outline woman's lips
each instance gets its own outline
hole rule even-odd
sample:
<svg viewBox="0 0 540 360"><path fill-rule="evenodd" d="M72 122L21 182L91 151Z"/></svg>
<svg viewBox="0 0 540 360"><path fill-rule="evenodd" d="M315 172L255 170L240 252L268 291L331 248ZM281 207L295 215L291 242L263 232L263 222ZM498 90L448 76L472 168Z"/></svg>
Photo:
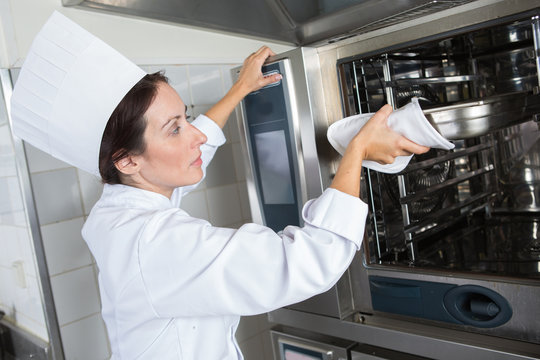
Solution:
<svg viewBox="0 0 540 360"><path fill-rule="evenodd" d="M202 164L202 160L200 155L191 165L194 166L201 166Z"/></svg>

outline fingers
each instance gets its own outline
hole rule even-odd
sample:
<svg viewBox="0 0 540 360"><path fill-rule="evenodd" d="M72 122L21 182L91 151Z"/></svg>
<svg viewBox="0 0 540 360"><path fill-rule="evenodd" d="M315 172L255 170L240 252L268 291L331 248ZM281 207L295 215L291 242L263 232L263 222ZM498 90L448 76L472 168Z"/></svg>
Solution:
<svg viewBox="0 0 540 360"><path fill-rule="evenodd" d="M406 155L417 154L421 154L425 153L431 149L428 147L417 144L410 140L402 136L401 139L402 137L400 144L401 149Z"/></svg>
<svg viewBox="0 0 540 360"><path fill-rule="evenodd" d="M253 91L255 91L265 86L278 81L282 78L280 74L275 74L265 77L262 73L262 67L267 58L276 54L267 46L262 46L262 47L245 59L243 66L240 72L239 76L235 85L240 89L240 93L244 96Z"/></svg>
<svg viewBox="0 0 540 360"><path fill-rule="evenodd" d="M372 117L369 121L370 122L383 122L384 120L385 124L387 119L390 114L391 114L393 110L391 106L387 104L386 104L377 111Z"/></svg>
<svg viewBox="0 0 540 360"><path fill-rule="evenodd" d="M263 56L264 58L275 55L275 53L267 46L263 46L257 50L254 54L256 56Z"/></svg>
<svg viewBox="0 0 540 360"><path fill-rule="evenodd" d="M260 83L260 86L263 87L270 84L277 82L282 79L282 75L280 74L274 74L267 76L263 77Z"/></svg>
<svg viewBox="0 0 540 360"><path fill-rule="evenodd" d="M378 110L374 116L379 115L377 116L382 116L387 117L391 114L393 110L391 106L388 104L386 104Z"/></svg>
<svg viewBox="0 0 540 360"><path fill-rule="evenodd" d="M261 65L262 65L267 58L276 54L267 46L262 46L262 47L257 50L257 51L253 53L246 59L245 63L252 61L254 61Z"/></svg>

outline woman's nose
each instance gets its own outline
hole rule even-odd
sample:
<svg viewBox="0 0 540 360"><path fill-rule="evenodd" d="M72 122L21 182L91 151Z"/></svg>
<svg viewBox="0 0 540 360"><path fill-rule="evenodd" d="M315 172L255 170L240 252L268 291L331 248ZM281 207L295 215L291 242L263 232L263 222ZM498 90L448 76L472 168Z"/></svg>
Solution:
<svg viewBox="0 0 540 360"><path fill-rule="evenodd" d="M194 138L195 146L199 146L207 142L207 136L197 128L194 126L190 124L191 127L194 133Z"/></svg>

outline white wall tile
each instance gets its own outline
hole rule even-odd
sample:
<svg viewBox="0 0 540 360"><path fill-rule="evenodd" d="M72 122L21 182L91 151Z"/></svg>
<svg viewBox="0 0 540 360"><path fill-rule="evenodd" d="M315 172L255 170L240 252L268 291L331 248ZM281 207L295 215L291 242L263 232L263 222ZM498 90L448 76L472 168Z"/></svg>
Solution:
<svg viewBox="0 0 540 360"><path fill-rule="evenodd" d="M238 342L240 343L257 334L260 332L258 314L253 316L243 316L240 321L235 335Z"/></svg>
<svg viewBox="0 0 540 360"><path fill-rule="evenodd" d="M28 143L25 143L25 148L27 160L30 172L38 172L47 171L66 168L70 166L70 165L62 161L57 159L50 155L36 148Z"/></svg>
<svg viewBox="0 0 540 360"><path fill-rule="evenodd" d="M87 246L82 237L81 232L83 224L83 217L60 222L42 226L41 231L45 250L49 273L52 276L71 270L92 264L92 258Z"/></svg>
<svg viewBox="0 0 540 360"><path fill-rule="evenodd" d="M240 133L237 116L236 117L236 112L233 112L230 116L227 125L229 129L229 136L228 141L232 143L235 143L240 141Z"/></svg>
<svg viewBox="0 0 540 360"><path fill-rule="evenodd" d="M232 143L234 165L236 176L237 181L245 181L246 177L246 172L245 161L242 147L240 143Z"/></svg>
<svg viewBox="0 0 540 360"><path fill-rule="evenodd" d="M94 175L88 173L77 168L77 170L82 198L84 214L87 215L89 214L92 208L102 195L103 185L100 178Z"/></svg>
<svg viewBox="0 0 540 360"><path fill-rule="evenodd" d="M193 103L195 105L204 105L217 103L224 95L221 71L220 66L206 65L190 65L188 68L189 79Z"/></svg>
<svg viewBox="0 0 540 360"><path fill-rule="evenodd" d="M222 129L224 136L225 136L226 144L230 143L230 132L228 124L228 121Z"/></svg>
<svg viewBox="0 0 540 360"><path fill-rule="evenodd" d="M241 182L237 184L237 185L239 197L239 202L240 200L242 218L245 222L249 222L252 221L251 214L251 212L249 200L247 189L247 183L245 182Z"/></svg>
<svg viewBox="0 0 540 360"><path fill-rule="evenodd" d="M177 92L186 106L190 107L193 103L190 91L187 70L187 66L165 66L165 74L169 79L169 83Z"/></svg>
<svg viewBox="0 0 540 360"><path fill-rule="evenodd" d="M12 262L15 260L22 259L22 254L19 243L17 239L17 235L18 227L11 225L0 225L0 249L2 249L0 252L0 266L11 267Z"/></svg>
<svg viewBox="0 0 540 360"><path fill-rule="evenodd" d="M235 167L230 165L234 163L233 156L233 149L231 144L223 144L217 151L212 161L207 169L206 180L206 184L208 188L224 185L232 184L236 182L236 176Z"/></svg>
<svg viewBox="0 0 540 360"><path fill-rule="evenodd" d="M236 333L236 338L243 352L246 359L273 360L273 353L269 329L273 325L267 322L267 314L261 314L259 315L242 317Z"/></svg>
<svg viewBox="0 0 540 360"><path fill-rule="evenodd" d="M224 91L226 92L232 87L233 83L233 78L231 72L232 69L236 67L242 65L240 64L236 64L232 65L222 65L221 68L223 80Z"/></svg>
<svg viewBox="0 0 540 360"><path fill-rule="evenodd" d="M207 188L206 183L206 179L204 179L198 184L197 185L195 189L198 190L203 190Z"/></svg>
<svg viewBox="0 0 540 360"><path fill-rule="evenodd" d="M265 313L258 316L259 324L259 329L262 331L268 330L277 324L268 321L268 314Z"/></svg>
<svg viewBox="0 0 540 360"><path fill-rule="evenodd" d="M92 265L82 268L59 275L51 277L51 284L59 322L61 326L99 312L100 308L99 294Z"/></svg>
<svg viewBox="0 0 540 360"><path fill-rule="evenodd" d="M6 125L8 121L7 114L4 101L3 100L0 104L0 126ZM0 99L4 100L3 99L3 94L0 94Z"/></svg>
<svg viewBox="0 0 540 360"><path fill-rule="evenodd" d="M45 341L48 342L48 335L47 328L45 323L39 323L27 317L23 314L18 314L17 319L17 326L28 332L33 334Z"/></svg>
<svg viewBox="0 0 540 360"><path fill-rule="evenodd" d="M0 176L16 176L16 171L15 158L14 151L11 138L11 133L9 127L5 124L0 126Z"/></svg>
<svg viewBox="0 0 540 360"><path fill-rule="evenodd" d="M26 276L24 280L26 286L22 287L16 281L14 269L0 266L0 306L6 313L6 317L21 327L47 341L48 337L46 331L44 331L45 325L37 279L33 277Z"/></svg>
<svg viewBox="0 0 540 360"><path fill-rule="evenodd" d="M242 216L240 207L240 203L236 184L207 189L208 202L209 208L210 222L215 226L225 226L236 223L242 220Z"/></svg>
<svg viewBox="0 0 540 360"><path fill-rule="evenodd" d="M18 241L22 257L21 258L24 264L25 273L31 276L37 276L37 267L34 246L32 237L30 236L29 229L21 227L18 227L16 233L17 241Z"/></svg>
<svg viewBox="0 0 540 360"><path fill-rule="evenodd" d="M38 216L41 226L50 223L79 217L83 215L78 180L75 167L59 170L47 172L32 174L32 181Z"/></svg>
<svg viewBox="0 0 540 360"><path fill-rule="evenodd" d="M192 116L191 120L195 119L198 115L203 114L204 114L213 106L211 105L194 105L189 111L188 109L188 114Z"/></svg>
<svg viewBox="0 0 540 360"><path fill-rule="evenodd" d="M209 215L206 197L206 193L203 189L202 191L193 191L187 195L182 198L181 204L181 208L187 212L192 216L198 218L209 220Z"/></svg>
<svg viewBox="0 0 540 360"><path fill-rule="evenodd" d="M152 65L150 66L142 66L140 67L148 73L153 73L159 71L164 71L165 75L168 79L170 84L177 92L181 98L184 103L189 106L194 102L192 102L187 71L187 65Z"/></svg>
<svg viewBox="0 0 540 360"><path fill-rule="evenodd" d="M261 335L256 335L238 344L243 354L245 360L264 360L264 350Z"/></svg>
<svg viewBox="0 0 540 360"><path fill-rule="evenodd" d="M26 225L26 220L24 204L17 177L13 176L7 177L0 177L0 223L23 226Z"/></svg>
<svg viewBox="0 0 540 360"><path fill-rule="evenodd" d="M99 313L86 318L61 327L60 331L62 339L65 356L66 359L88 360L102 360L110 358L110 353L106 329Z"/></svg>
<svg viewBox="0 0 540 360"><path fill-rule="evenodd" d="M2 250L0 252L0 266L4 266L10 268L13 266L14 262L19 261L23 263L23 268L26 275L36 276L35 262L34 258L33 247L27 229L15 226L0 226L0 230L2 235L0 239L0 245Z"/></svg>
<svg viewBox="0 0 540 360"><path fill-rule="evenodd" d="M243 221L240 222L232 223L227 225L228 228L237 229L238 229L246 223Z"/></svg>
<svg viewBox="0 0 540 360"><path fill-rule="evenodd" d="M36 277L30 276L26 276L25 281L25 287L20 287L16 281L14 289L15 291L15 316L18 322L18 315L23 314L37 323L44 325L45 323L38 280Z"/></svg>
<svg viewBox="0 0 540 360"><path fill-rule="evenodd" d="M7 183L9 191L9 200L11 204L12 220L14 225L21 226L27 226L26 210L18 178L12 177L7 177Z"/></svg>
<svg viewBox="0 0 540 360"><path fill-rule="evenodd" d="M13 268L5 266L1 265L0 268L0 303L2 306L2 310L5 310L6 316L13 319L15 312L15 308L14 308L16 297L16 293L15 286L16 288L15 280L12 269Z"/></svg>

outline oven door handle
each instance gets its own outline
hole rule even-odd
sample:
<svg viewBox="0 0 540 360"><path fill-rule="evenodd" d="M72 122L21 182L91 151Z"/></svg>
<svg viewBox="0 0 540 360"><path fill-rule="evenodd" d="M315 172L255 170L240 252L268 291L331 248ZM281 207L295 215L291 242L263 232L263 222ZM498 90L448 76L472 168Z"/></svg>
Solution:
<svg viewBox="0 0 540 360"><path fill-rule="evenodd" d="M418 286L399 284L380 281L375 280L371 280L370 283L371 287L371 291L380 295L393 297L396 298L421 298L421 290Z"/></svg>

